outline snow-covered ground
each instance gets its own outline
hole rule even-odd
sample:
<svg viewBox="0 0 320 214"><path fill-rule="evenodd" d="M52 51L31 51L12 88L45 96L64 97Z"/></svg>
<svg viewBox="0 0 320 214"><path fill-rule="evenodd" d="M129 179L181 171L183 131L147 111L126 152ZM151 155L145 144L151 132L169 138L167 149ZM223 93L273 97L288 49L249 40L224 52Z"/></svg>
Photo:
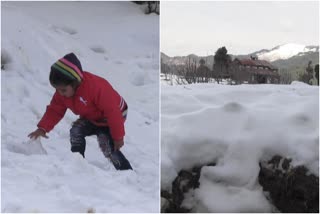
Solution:
<svg viewBox="0 0 320 214"><path fill-rule="evenodd" d="M11 63L5 66L5 70L1 70L1 127L1 165L2 169L1 184L1 212L8 212L159 212L159 61L159 15L145 15L141 7L131 2L2 2L1 10L2 48L11 57ZM50 67L55 61L70 52L74 52L80 59L83 69L106 78L127 101L129 109L126 125L125 145L122 149L135 171L116 171L110 162L100 152L95 136L87 137L86 159L70 151L69 132L72 122L78 118L68 110L64 118L49 134L50 139L41 139L41 142L30 142L26 136L34 130L55 90L50 86L48 78Z"/></svg>
<svg viewBox="0 0 320 214"><path fill-rule="evenodd" d="M271 159L272 155L280 155L292 159L293 166L304 164L313 174L319 175L319 87L309 85L299 82L294 82L290 85L241 85L233 86L213 84L204 84L167 86L167 84L162 84L161 91L161 189L171 191L171 184L181 169L189 169L195 166L215 162L217 166L206 166L202 168L200 179L200 187L193 192L188 193L182 205L197 212L268 212L275 211L265 196L257 179L259 171L259 162Z"/></svg>
<svg viewBox="0 0 320 214"><path fill-rule="evenodd" d="M166 80L165 74L161 73L160 74L160 84L166 86L186 85L189 85L186 80L182 77L180 77L176 75L172 74L168 74ZM222 85L230 85L230 80L228 79L222 79L219 84ZM212 78L210 83L218 83L213 79Z"/></svg>

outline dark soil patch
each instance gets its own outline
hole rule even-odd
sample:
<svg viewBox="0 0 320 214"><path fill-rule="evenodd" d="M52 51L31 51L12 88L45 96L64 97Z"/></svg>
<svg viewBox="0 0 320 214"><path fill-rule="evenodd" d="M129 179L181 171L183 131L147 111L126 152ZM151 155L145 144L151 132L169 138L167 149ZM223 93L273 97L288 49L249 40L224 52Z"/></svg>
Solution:
<svg viewBox="0 0 320 214"><path fill-rule="evenodd" d="M161 197L165 198L168 200L169 204L166 208L161 210L161 212L172 213L187 213L191 211L180 206L184 199L184 194L188 192L189 190L199 188L200 183L199 182L200 175L201 169L204 166L197 166L199 167L195 167L190 170L181 170L175 180L173 181L172 186L172 193L170 193L166 191L161 191ZM210 164L204 165L205 166L215 166L215 163L208 163Z"/></svg>
<svg viewBox="0 0 320 214"><path fill-rule="evenodd" d="M291 160L286 158L281 157L277 155L272 158L267 164L260 164L259 182L262 187L264 191L268 191L270 194L270 199L274 205L280 212L303 213L319 213L319 178L314 175L308 173L307 169L303 166L291 167L290 164Z"/></svg>

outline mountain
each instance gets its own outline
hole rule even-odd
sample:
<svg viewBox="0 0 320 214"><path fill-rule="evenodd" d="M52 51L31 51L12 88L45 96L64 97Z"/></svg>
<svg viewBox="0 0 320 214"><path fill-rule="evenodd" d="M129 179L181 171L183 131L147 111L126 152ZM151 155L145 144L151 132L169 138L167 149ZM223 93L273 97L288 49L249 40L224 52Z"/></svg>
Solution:
<svg viewBox="0 0 320 214"><path fill-rule="evenodd" d="M250 58L250 56L258 56L258 59L266 60L272 62L270 63L280 69L284 69L289 71L294 74L294 78L297 79L299 73L303 72L307 66L309 61L312 61L313 66L319 63L319 46L308 46L299 44L287 43L289 44L280 45L275 47L271 49L262 49L258 51L253 52L249 54L239 55L232 55L232 53L229 53L233 59L236 58ZM205 56L197 56L193 54L186 56L180 56L170 57L161 52L161 59L166 63L170 65L174 64L176 65L181 64L185 64L189 57L197 61L198 63L201 58L205 60L208 67L212 69L213 59L213 55Z"/></svg>
<svg viewBox="0 0 320 214"><path fill-rule="evenodd" d="M290 44L286 44L275 47L273 49L264 51L259 53L254 54L260 59L266 60L272 62L278 60L284 60L288 59L297 55L302 56L308 53L320 52L319 51L319 46L305 46L305 45L289 43Z"/></svg>
<svg viewBox="0 0 320 214"><path fill-rule="evenodd" d="M240 55L232 55L232 53L228 53L234 58L248 58L253 55L258 57L259 59L266 60L271 62L275 62L279 60L286 60L298 56L304 56L304 58L308 58L308 55L314 55L319 53L319 46L309 46L298 44L289 43L289 44L280 45L273 48L269 50L267 49L263 49L248 54ZM212 64L213 60L213 55L205 56L198 56L194 54L191 54L187 56L180 56L168 57L165 53L161 53L161 59L165 62L169 64L184 64L189 57L198 61L202 58L206 60L208 64Z"/></svg>
<svg viewBox="0 0 320 214"><path fill-rule="evenodd" d="M204 59L206 61L206 65L209 65L209 67L212 67L214 59L213 61L213 55L205 56L198 56L194 54L192 54L185 56L178 56L170 57L164 53L161 52L161 60L165 63L171 65L182 65L186 63L189 59L194 60L195 60L198 64L200 59Z"/></svg>
<svg viewBox="0 0 320 214"><path fill-rule="evenodd" d="M300 73L304 72L310 60L311 62L312 60L312 67L316 66L315 65L315 64L319 64L319 52L309 52L305 53L301 53L287 59L280 59L272 62L272 64L281 70L286 70L290 71L293 75L294 79L298 79L298 77Z"/></svg>

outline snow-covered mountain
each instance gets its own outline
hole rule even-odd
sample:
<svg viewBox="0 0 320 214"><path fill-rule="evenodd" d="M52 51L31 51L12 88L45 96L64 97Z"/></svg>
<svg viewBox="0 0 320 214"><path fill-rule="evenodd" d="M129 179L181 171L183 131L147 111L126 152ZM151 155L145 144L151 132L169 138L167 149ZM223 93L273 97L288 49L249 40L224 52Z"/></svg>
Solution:
<svg viewBox="0 0 320 214"><path fill-rule="evenodd" d="M264 50L255 54L256 55L257 55L259 59L266 60L272 62L278 60L283 60L288 59L295 56L301 56L311 52L319 52L319 46L305 46L307 45L288 43L290 44L287 44L281 45L271 49L272 50Z"/></svg>
<svg viewBox="0 0 320 214"><path fill-rule="evenodd" d="M92 212L104 213L129 212L159 212L159 16L154 14L145 15L142 7L131 2L77 2L10 2L1 2L1 34L2 52L8 56L1 74L1 212L75 213ZM48 135L49 139L42 138L38 141L29 141L27 135L35 129L55 91L49 83L50 65L69 52L74 52L80 59L83 69L107 79L124 98L129 105L128 116L125 124L126 134L124 139L125 144L121 149L133 167L133 171L116 171L113 166L101 153L95 136L86 137L86 158L70 151L69 132L71 125L78 117L68 110L64 117Z"/></svg>
<svg viewBox="0 0 320 214"><path fill-rule="evenodd" d="M184 65L189 59L189 57L191 61L195 61L198 63L201 58L205 59L207 65L211 66L212 68L213 60L213 55L205 56L198 56L194 54L192 54L185 56L177 56L171 57L165 54L166 53L161 53L161 58L162 62L163 62L170 65Z"/></svg>
<svg viewBox="0 0 320 214"><path fill-rule="evenodd" d="M285 60L289 59L293 57L305 56L309 54L319 53L319 46L309 46L297 44L293 44L289 43L291 44L286 44L277 46L271 49L264 49L247 54L241 55L232 55L232 53L228 53L234 58L248 58L253 55L258 56L259 59L266 60L272 62L279 60ZM181 64L185 64L186 60L190 57L198 62L202 58L206 60L207 64L210 68L213 63L213 55L205 56L198 56L194 54L191 54L187 56L178 56L170 57L164 54L166 53L161 53L161 57L164 62L168 64L173 64L177 65Z"/></svg>

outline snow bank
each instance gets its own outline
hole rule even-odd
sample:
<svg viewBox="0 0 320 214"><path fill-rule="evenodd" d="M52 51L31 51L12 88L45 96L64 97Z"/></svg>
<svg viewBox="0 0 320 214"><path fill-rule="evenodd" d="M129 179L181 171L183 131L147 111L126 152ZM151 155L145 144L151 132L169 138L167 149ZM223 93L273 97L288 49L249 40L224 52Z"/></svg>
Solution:
<svg viewBox="0 0 320 214"><path fill-rule="evenodd" d="M313 173L318 175L319 151L319 88L302 84L282 85L249 85L229 86L210 84L199 85L177 86L162 86L162 135L161 139L162 147L162 168L161 188L170 191L170 185L178 172L182 169L190 168L194 166L214 161L218 165L202 167L200 181L200 188L196 190L193 196L198 203L193 209L203 212L270 212L272 208L263 195L261 186L257 182L260 161L267 160L276 154L291 158L293 165L305 165Z"/></svg>

